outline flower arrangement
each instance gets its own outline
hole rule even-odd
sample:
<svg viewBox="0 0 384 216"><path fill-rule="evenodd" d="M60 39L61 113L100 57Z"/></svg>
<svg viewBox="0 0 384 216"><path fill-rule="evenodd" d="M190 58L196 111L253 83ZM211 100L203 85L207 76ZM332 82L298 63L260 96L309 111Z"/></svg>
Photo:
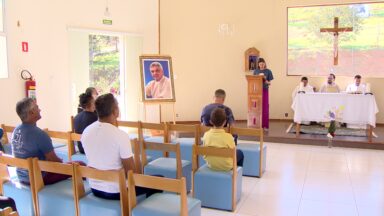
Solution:
<svg viewBox="0 0 384 216"><path fill-rule="evenodd" d="M334 138L336 130L336 121L340 121L342 119L343 109L344 111L344 106L337 107L339 108L334 107L328 111L327 112L325 116L325 118L329 120L330 122L328 129L328 132L327 137L331 139Z"/></svg>

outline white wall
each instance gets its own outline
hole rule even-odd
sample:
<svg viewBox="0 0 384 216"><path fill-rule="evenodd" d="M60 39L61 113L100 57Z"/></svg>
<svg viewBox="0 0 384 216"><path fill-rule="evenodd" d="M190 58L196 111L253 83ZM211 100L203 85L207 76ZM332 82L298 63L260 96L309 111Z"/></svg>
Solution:
<svg viewBox="0 0 384 216"><path fill-rule="evenodd" d="M143 53L157 53L158 39L158 0L108 0L109 8L113 22L112 26L102 25L106 0L68 0L64 1L54 0L6 0L6 19L8 42L9 70L9 79L0 79L0 91L4 94L0 108L0 122L13 125L20 123L14 109L17 101L24 97L24 84L19 75L21 69L27 69L32 72L37 82L37 99L42 112L42 118L39 122L39 126L59 130L70 130L69 118L71 113L70 93L71 95L68 38L67 28L72 27L136 33L143 36ZM28 41L30 50L27 54L21 52L21 41ZM20 21L21 27L15 25Z"/></svg>
<svg viewBox="0 0 384 216"><path fill-rule="evenodd" d="M176 97L176 111L179 115L178 120L199 120L201 110L204 105L211 102L214 89L223 88L227 93L227 104L232 108L237 119L246 119L247 113L247 106L246 83L244 69L244 51L251 47L255 47L261 51L261 55L266 59L268 67L272 70L275 78L270 89L270 117L274 119L285 119L284 114L289 113L288 118L292 118L293 112L291 108L291 92L299 82L300 77L286 75L287 6L331 4L353 2L344 0L243 0L239 1L227 0L198 0L192 1L166 0L161 2L161 53L172 55L174 72L177 77L175 81ZM364 81L370 82L378 104L380 112L377 116L377 121L384 124L384 88L382 84L384 79L372 78ZM229 24L233 34L226 35L220 34L218 30L220 24ZM350 77L337 77L336 81L343 88L354 79ZM325 77L310 77L310 82L319 88L321 84L325 81ZM360 0L355 2L365 2Z"/></svg>

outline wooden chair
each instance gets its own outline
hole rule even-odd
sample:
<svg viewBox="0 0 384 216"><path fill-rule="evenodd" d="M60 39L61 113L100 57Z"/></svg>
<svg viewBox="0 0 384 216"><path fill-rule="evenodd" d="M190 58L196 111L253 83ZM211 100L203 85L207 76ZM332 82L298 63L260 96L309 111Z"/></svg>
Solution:
<svg viewBox="0 0 384 216"><path fill-rule="evenodd" d="M7 154L12 154L12 150L10 141L11 141L9 137L8 138L8 133L11 134L12 134L15 128L14 126L10 126L3 124L1 124L1 126L4 132L2 140L3 140L2 144L5 152Z"/></svg>
<svg viewBox="0 0 384 216"><path fill-rule="evenodd" d="M74 125L74 116L71 116L70 118L71 132L75 132Z"/></svg>
<svg viewBox="0 0 384 216"><path fill-rule="evenodd" d="M193 181L193 196L202 201L202 206L211 208L215 208L234 211L236 207L236 203L240 200L242 183L242 168L237 166L236 153L236 149L217 148L198 146L194 146L193 155L193 175L192 173ZM199 168L197 159L199 155L204 156L211 156L231 158L233 162L233 169L227 172L223 172L211 170L207 165L205 165Z"/></svg>
<svg viewBox="0 0 384 216"><path fill-rule="evenodd" d="M79 152L75 152L71 155L70 156L70 160L73 161L81 161L85 163L86 165L88 162L88 161L85 154L83 154ZM70 133L70 140L71 138L70 146L71 144L71 149L75 149L75 142L77 142L81 141L81 134L74 133Z"/></svg>
<svg viewBox="0 0 384 216"><path fill-rule="evenodd" d="M0 155L0 193L5 196L11 197L14 199L19 212L22 215L29 215L34 214L38 216L38 205L35 196L36 193L34 181L34 176L32 158L24 159L15 158L9 155L4 155ZM30 183L29 187L21 184L18 182L11 181L11 177L8 168L8 166L19 168L26 169L28 172Z"/></svg>
<svg viewBox="0 0 384 216"><path fill-rule="evenodd" d="M116 170L99 170L94 168L82 166L74 164L75 177L76 197L75 201L76 201L78 208L78 215L106 215L117 214L118 211L121 215L125 216L129 215L128 200L128 196L126 180L124 169ZM96 197L91 193L87 193L84 185L83 178L88 178L96 180L111 182L115 182L119 185L120 193L120 201L111 200L107 200Z"/></svg>
<svg viewBox="0 0 384 216"><path fill-rule="evenodd" d="M142 130L141 123L140 121L118 121L118 127L128 128L130 129L132 128L136 130L137 130L135 135L135 133L128 133L130 137L130 139L134 139L136 138L140 140L144 139L142 138L143 134Z"/></svg>
<svg viewBox="0 0 384 216"><path fill-rule="evenodd" d="M73 164L68 164L55 162L45 161L41 161L34 157L33 161L34 179L35 177L34 183L36 192L35 197L37 204L39 215L47 215L65 216L76 215L77 209L75 200L76 196L75 191L74 171ZM72 179L64 180L51 185L45 185L43 179L42 171L45 172L67 175L72 177Z"/></svg>
<svg viewBox="0 0 384 216"><path fill-rule="evenodd" d="M183 176L186 177L187 183L187 190L189 191L191 187L191 177L192 165L190 161L182 160L181 159L180 151L180 147L179 143L173 144L169 143L165 143L147 142L143 141L141 149L142 149L141 153L142 165L143 165L142 169L144 174L149 175L161 175L168 178L175 178L179 179ZM149 162L148 163L146 150L151 150L160 151L166 153L172 152L177 156L174 158L165 157L161 157Z"/></svg>
<svg viewBox="0 0 384 216"><path fill-rule="evenodd" d="M47 129L45 129L46 132L52 139L56 154L61 158L65 160L71 161L71 156L75 153L75 149L71 139L71 132L67 132L55 131ZM58 143L54 141L59 141L59 143Z"/></svg>
<svg viewBox="0 0 384 216"><path fill-rule="evenodd" d="M165 124L163 123L149 123L141 122L141 136L140 136L142 140L148 142L167 143L169 142L167 135L167 129ZM148 159L153 160L154 160L161 157L166 157L167 153L166 152L162 153L157 151L148 151L147 154L148 155ZM160 135L150 136L145 136L145 130L157 131L156 132L156 133L160 133ZM141 141L140 138L139 141Z"/></svg>
<svg viewBox="0 0 384 216"><path fill-rule="evenodd" d="M0 216L19 216L19 214L15 211L13 211L11 207L7 207L3 209L0 209Z"/></svg>
<svg viewBox="0 0 384 216"><path fill-rule="evenodd" d="M180 143L181 159L186 160L192 162L192 147L195 145L199 145L200 141L199 130L199 125L174 124L166 123L168 140L172 143ZM194 137L182 138L176 138L172 140L171 137L172 132L177 132L177 133L181 132L192 133ZM170 157L175 157L175 155L171 153Z"/></svg>
<svg viewBox="0 0 384 216"><path fill-rule="evenodd" d="M173 179L136 174L129 170L128 175L129 203L130 215L141 216L146 215L169 216L176 215L187 216L201 215L201 201L187 197L186 185L186 181L184 177L180 179ZM138 204L136 198L136 194L135 187L137 186L172 192L174 193L157 193L144 200Z"/></svg>
<svg viewBox="0 0 384 216"><path fill-rule="evenodd" d="M243 173L244 175L251 176L261 177L266 168L266 152L267 148L263 143L263 130L255 128L246 128L230 127L230 133L235 134L239 136L250 136L255 138L259 140L258 144L256 140L251 142L246 142L238 141L237 148L241 150L244 154Z"/></svg>

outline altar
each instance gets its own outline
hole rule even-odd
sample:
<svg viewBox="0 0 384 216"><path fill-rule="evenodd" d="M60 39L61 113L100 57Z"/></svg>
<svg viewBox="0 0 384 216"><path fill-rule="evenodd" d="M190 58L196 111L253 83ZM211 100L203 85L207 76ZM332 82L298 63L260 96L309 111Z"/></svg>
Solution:
<svg viewBox="0 0 384 216"><path fill-rule="evenodd" d="M372 130L376 125L376 114L379 112L374 95L366 94L368 95L360 94L334 93L305 93L303 94L297 94L291 107L294 111L294 121L297 125L296 130L296 134L299 135L300 127L300 123L305 121L328 122L334 117L337 121L349 124L362 124L367 125L369 141L372 139ZM329 116L332 112L334 116Z"/></svg>

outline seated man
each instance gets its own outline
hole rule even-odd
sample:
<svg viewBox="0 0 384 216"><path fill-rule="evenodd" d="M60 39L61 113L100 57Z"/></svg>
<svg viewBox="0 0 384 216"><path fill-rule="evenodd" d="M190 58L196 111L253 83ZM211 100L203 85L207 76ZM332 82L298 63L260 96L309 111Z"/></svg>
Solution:
<svg viewBox="0 0 384 216"><path fill-rule="evenodd" d="M95 101L94 97L90 94L82 93L79 97L80 106L82 107L82 111L78 114L76 116L74 119L74 127L75 133L82 134L85 128L94 122L98 120L97 115L95 112ZM81 142L77 142L78 148L80 153L84 154L84 150Z"/></svg>
<svg viewBox="0 0 384 216"><path fill-rule="evenodd" d="M226 120L226 114L223 108L215 108L211 114L210 121L213 126L213 128L206 132L203 137L203 144L205 147L224 148L229 148L231 149L236 148L235 143L231 134L225 132L224 127ZM232 158L227 158L212 156L204 156L205 161L206 160L208 167L214 170L221 171L230 171L233 167ZM243 162L244 156L242 150L236 149L237 165L239 166L243 166Z"/></svg>
<svg viewBox="0 0 384 216"><path fill-rule="evenodd" d="M215 92L214 98L214 102L204 107L203 110L201 114L201 123L206 126L213 126L210 121L210 117L212 112L215 108L220 108L224 109L225 112L227 117L226 120L224 127L231 126L234 124L234 117L232 111L229 107L225 106L224 103L226 95L225 91L221 89L217 89Z"/></svg>
<svg viewBox="0 0 384 216"><path fill-rule="evenodd" d="M135 170L135 166L133 156L130 140L128 134L121 130L117 126L117 119L119 116L119 111L118 102L111 93L110 93L99 96L96 100L95 104L98 116L98 120L87 127L83 133L81 139L88 161L88 166L101 170L116 170L124 168L126 173L130 170ZM115 183L100 181L89 179L90 186L92 191L95 196L106 199L116 200L120 200L119 185ZM156 190L136 187L136 191L137 195L144 194L148 196L158 191Z"/></svg>
<svg viewBox="0 0 384 216"><path fill-rule="evenodd" d="M365 93L366 89L366 87L365 85L361 83L361 77L360 75L356 75L354 78L354 82L353 84L349 84L346 89L346 92L349 93L356 93L358 94Z"/></svg>
<svg viewBox="0 0 384 216"><path fill-rule="evenodd" d="M12 139L11 143L13 155L17 158L27 159L28 158L35 157L41 160L57 162L62 162L62 160L55 154L51 139L46 132L36 126L37 121L41 119L40 110L34 99L28 98L24 98L16 104L16 111L22 122L22 124L16 127L12 135ZM69 178L69 176L60 174L46 172L42 172L44 184L53 184L59 181ZM29 184L30 182L27 169L17 169L17 174L20 181L25 184Z"/></svg>
<svg viewBox="0 0 384 216"><path fill-rule="evenodd" d="M314 87L312 87L312 86L308 84L308 78L306 77L302 77L301 80L300 85L296 86L296 87L292 93L292 99L294 100L295 97L298 92L313 93L314 91Z"/></svg>
<svg viewBox="0 0 384 216"><path fill-rule="evenodd" d="M339 87L335 82L335 75L331 73L332 74L329 74L327 81L327 83L323 84L323 85L320 90L321 93L338 93L340 92L340 88Z"/></svg>

